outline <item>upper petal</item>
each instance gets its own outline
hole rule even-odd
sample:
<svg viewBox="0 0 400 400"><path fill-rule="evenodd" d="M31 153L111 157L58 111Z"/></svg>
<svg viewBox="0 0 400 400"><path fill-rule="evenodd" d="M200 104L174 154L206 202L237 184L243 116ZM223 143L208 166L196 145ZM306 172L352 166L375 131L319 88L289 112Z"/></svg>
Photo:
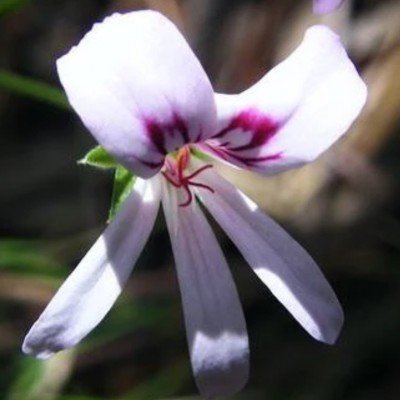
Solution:
<svg viewBox="0 0 400 400"><path fill-rule="evenodd" d="M154 175L162 166L165 153L176 149L185 143L198 141L215 131L215 107L211 85L202 67L185 40L175 26L159 13L151 11L141 11L125 14L115 14L96 24L77 46L72 48L69 53L59 59L57 65L60 78L72 105L97 141L120 162L140 176L147 177Z"/></svg>
<svg viewBox="0 0 400 400"><path fill-rule="evenodd" d="M366 100L366 88L336 35L326 27L316 26L308 30L301 45L283 62L273 69L257 83L239 95L216 95L219 129L214 138L207 141L203 149L234 165L266 174L276 173L312 161L344 134L359 113Z"/></svg>
<svg viewBox="0 0 400 400"><path fill-rule="evenodd" d="M157 177L149 181L138 179L133 190L114 219L61 287L27 335L23 345L23 351L39 358L46 358L59 351L74 346L100 322L112 306L122 289L151 232L159 208L160 194L159 178Z"/></svg>
<svg viewBox="0 0 400 400"><path fill-rule="evenodd" d="M164 181L162 201L176 264L184 311L185 322L192 366L198 388L206 398L231 395L240 390L247 381L249 364L248 353L248 340L246 326L239 298L225 258L207 221L195 202L186 207L178 207L178 191Z"/></svg>
<svg viewBox="0 0 400 400"><path fill-rule="evenodd" d="M323 14L331 12L338 8L343 2L345 0L313 0L313 9L316 14Z"/></svg>
<svg viewBox="0 0 400 400"><path fill-rule="evenodd" d="M334 343L340 332L343 322L343 311L331 287L314 261L306 251L275 222L258 209L257 205L215 172L207 169L201 176L201 182L213 188L215 193L204 190L196 190L198 196L202 202L238 248L246 260L258 276L268 287L271 291L296 319L314 338L329 343Z"/></svg>

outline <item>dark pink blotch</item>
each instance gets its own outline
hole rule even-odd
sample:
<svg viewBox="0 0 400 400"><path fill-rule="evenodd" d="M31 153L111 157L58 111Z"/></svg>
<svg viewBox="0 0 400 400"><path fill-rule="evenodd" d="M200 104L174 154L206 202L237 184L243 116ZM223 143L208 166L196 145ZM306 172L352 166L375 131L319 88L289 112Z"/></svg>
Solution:
<svg viewBox="0 0 400 400"><path fill-rule="evenodd" d="M273 137L281 125L279 124L267 116L254 109L243 111L233 118L230 122L227 127L223 129L214 136L214 138L222 138L230 132L236 129L240 129L244 131L252 132L253 135L251 141L247 144L242 146L232 147L229 149L238 151L245 150L263 145L272 137Z"/></svg>
<svg viewBox="0 0 400 400"><path fill-rule="evenodd" d="M268 116L255 109L250 109L241 112L233 118L226 127L216 134L213 138L220 141L218 148L213 146L214 152L227 161L232 158L248 166L255 166L259 163L276 160L281 157L281 153L277 153L264 156L250 156L239 153L250 150L258 151L256 150L262 146L265 146L268 142L278 131L282 125ZM249 132L252 134L250 140L247 144L236 146L232 146L229 140L223 141L224 137L236 129L239 129L245 132Z"/></svg>
<svg viewBox="0 0 400 400"><path fill-rule="evenodd" d="M152 118L143 118L143 119L147 134L150 140L159 153L165 155L169 152L174 151L186 144L191 143L195 143L201 140L201 131L194 140L191 140L186 122L178 114L174 113L170 122L166 123L161 123ZM181 136L182 144L177 148L168 145L168 138L172 138L177 132Z"/></svg>

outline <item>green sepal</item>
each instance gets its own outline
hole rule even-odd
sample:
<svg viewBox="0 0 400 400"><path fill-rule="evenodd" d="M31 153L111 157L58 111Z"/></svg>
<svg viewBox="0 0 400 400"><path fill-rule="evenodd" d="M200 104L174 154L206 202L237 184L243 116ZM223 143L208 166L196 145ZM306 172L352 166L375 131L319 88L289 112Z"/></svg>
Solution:
<svg viewBox="0 0 400 400"><path fill-rule="evenodd" d="M190 151L192 155L199 159L203 161L209 162L213 160L208 154L204 153L196 148L191 148Z"/></svg>
<svg viewBox="0 0 400 400"><path fill-rule="evenodd" d="M92 167L103 169L116 169L119 165L116 161L104 148L100 146L96 146L87 153L82 159L78 161L78 164L84 165L88 165Z"/></svg>
<svg viewBox="0 0 400 400"><path fill-rule="evenodd" d="M107 223L111 222L123 203L126 199L132 190L137 177L131 173L131 172L120 165L117 165L115 172L114 179L113 190L108 220Z"/></svg>
<svg viewBox="0 0 400 400"><path fill-rule="evenodd" d="M110 223L133 188L136 178L132 173L121 165L101 146L96 146L87 153L84 158L78 161L78 164L86 165L105 170L115 170L114 175L113 189L110 208L107 222Z"/></svg>

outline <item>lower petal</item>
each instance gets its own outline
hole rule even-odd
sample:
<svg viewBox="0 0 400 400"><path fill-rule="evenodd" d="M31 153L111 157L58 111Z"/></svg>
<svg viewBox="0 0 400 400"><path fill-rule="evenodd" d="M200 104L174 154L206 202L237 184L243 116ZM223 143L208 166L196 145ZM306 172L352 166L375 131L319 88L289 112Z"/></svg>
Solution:
<svg viewBox="0 0 400 400"><path fill-rule="evenodd" d="M236 289L226 261L213 233L205 218L194 201L188 207L179 207L178 192L165 183L163 187L162 201L176 264L183 305L192 366L198 388L205 397L226 396L236 393L245 385L248 377L248 340L245 321Z"/></svg>
<svg viewBox="0 0 400 400"><path fill-rule="evenodd" d="M202 182L214 189L214 194L204 190L198 190L196 194L235 244L246 260L258 276L310 335L319 340L331 344L335 342L340 332L343 322L343 312L335 294L311 256L276 223L262 212L256 204L215 172L209 170L202 174Z"/></svg>
<svg viewBox="0 0 400 400"><path fill-rule="evenodd" d="M160 184L157 177L149 181L144 181L138 178L134 189L113 221L95 243L73 272L58 291L50 303L26 336L23 346L23 351L39 358L48 358L56 352L76 345L101 321L114 303L126 282L148 238L154 223L159 206L160 196Z"/></svg>

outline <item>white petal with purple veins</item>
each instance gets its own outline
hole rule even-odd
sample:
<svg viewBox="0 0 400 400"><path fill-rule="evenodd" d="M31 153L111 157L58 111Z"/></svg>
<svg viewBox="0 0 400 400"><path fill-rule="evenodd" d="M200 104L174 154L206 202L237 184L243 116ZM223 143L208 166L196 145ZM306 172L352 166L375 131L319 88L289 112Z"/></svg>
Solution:
<svg viewBox="0 0 400 400"><path fill-rule="evenodd" d="M315 159L343 135L360 112L366 100L366 88L336 35L326 27L316 26L308 30L302 43L292 55L272 70L256 84L239 95L216 95L219 124L218 133L201 147L208 152L231 164L266 174L271 174L302 165Z"/></svg>
<svg viewBox="0 0 400 400"><path fill-rule="evenodd" d="M38 320L33 326L26 337L23 346L23 351L39 358L47 358L56 352L74 346L94 328L104 317L116 300L127 280L152 230L159 206L160 198L160 179L156 177L146 182L138 178L133 191L127 199L114 219L58 291Z"/></svg>
<svg viewBox="0 0 400 400"><path fill-rule="evenodd" d="M248 379L248 340L245 322L239 298L227 264L214 235L204 216L194 201L188 207L179 207L178 203L183 199L177 199L178 191L164 181L162 202L170 236L177 269L193 372L199 389L205 397L228 396L240 390Z"/></svg>
<svg viewBox="0 0 400 400"><path fill-rule="evenodd" d="M58 73L71 103L87 127L101 145L124 165L142 177L152 176L161 168L166 152L172 151L189 142L195 142L208 137L215 131L216 116L212 87L202 67L183 37L172 23L160 14L152 11L142 11L125 14L115 14L94 26L79 44L58 60Z"/></svg>
<svg viewBox="0 0 400 400"><path fill-rule="evenodd" d="M231 239L258 276L301 325L316 339L329 343L334 343L340 332L343 322L343 312L335 294L316 264L306 251L275 222L258 209L257 205L214 171L208 170L201 175L201 182L213 188L215 193L203 190L196 191L199 198Z"/></svg>

